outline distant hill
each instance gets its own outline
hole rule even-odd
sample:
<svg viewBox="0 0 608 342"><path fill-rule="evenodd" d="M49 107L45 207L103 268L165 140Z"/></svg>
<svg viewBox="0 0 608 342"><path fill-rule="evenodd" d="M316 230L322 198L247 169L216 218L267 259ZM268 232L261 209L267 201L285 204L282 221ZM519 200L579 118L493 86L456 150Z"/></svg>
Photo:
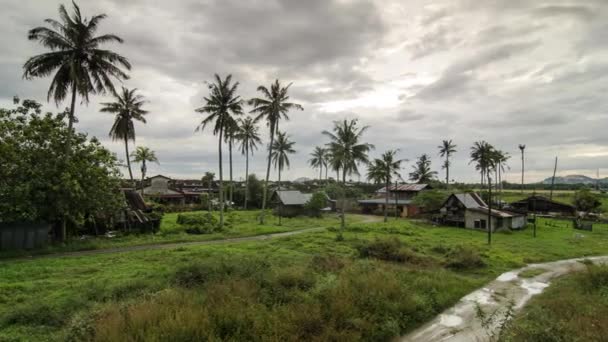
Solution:
<svg viewBox="0 0 608 342"><path fill-rule="evenodd" d="M566 176L555 176L555 184L580 184L595 185L597 179L582 175L568 175ZM548 177L540 183L544 184L551 184L552 178L553 177ZM603 178L599 180L601 184L608 184L608 176L607 178Z"/></svg>

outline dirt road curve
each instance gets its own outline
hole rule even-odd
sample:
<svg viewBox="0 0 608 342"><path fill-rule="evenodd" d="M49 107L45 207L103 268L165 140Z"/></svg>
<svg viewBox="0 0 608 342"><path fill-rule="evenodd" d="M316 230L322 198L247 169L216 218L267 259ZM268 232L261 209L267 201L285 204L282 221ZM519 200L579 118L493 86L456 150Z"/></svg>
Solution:
<svg viewBox="0 0 608 342"><path fill-rule="evenodd" d="M426 342L437 341L464 342L477 341L481 342L490 340L488 334L499 329L498 325L491 327L490 331L483 329L476 315L476 302L480 305L484 312L489 313L498 309L499 317L496 321L500 322L505 315L505 309L511 301L515 304L515 311L521 309L532 296L539 294L549 285L550 281L556 277L575 271L581 270L585 267L580 261L589 260L595 263L601 263L608 264L608 256L586 258L571 259L540 264L532 264L523 268L504 273L484 287L471 293L464 297L454 306L448 309L423 326L400 339L401 342L422 341ZM521 278L517 275L523 271L535 268L546 271L541 274L531 278Z"/></svg>

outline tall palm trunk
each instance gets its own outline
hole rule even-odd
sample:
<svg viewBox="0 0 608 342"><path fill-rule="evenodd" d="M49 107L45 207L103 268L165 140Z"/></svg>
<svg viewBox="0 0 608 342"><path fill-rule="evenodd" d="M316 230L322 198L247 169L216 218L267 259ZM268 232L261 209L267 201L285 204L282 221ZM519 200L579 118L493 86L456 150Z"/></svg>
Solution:
<svg viewBox="0 0 608 342"><path fill-rule="evenodd" d="M268 185L271 165L271 161L272 145L274 141L274 127L271 127L270 142L268 149L267 167L265 180L263 194L262 208L260 216L260 220L259 222L260 224L264 224L264 219L267 199Z"/></svg>
<svg viewBox="0 0 608 342"><path fill-rule="evenodd" d="M246 178L245 189L245 193L244 210L247 210L247 205L249 197L249 177L248 173L249 159L249 147L246 143L245 147L246 149Z"/></svg>
<svg viewBox="0 0 608 342"><path fill-rule="evenodd" d="M321 164L320 168L319 181L322 181L322 175L323 167Z"/></svg>
<svg viewBox="0 0 608 342"><path fill-rule="evenodd" d="M77 89L74 82L72 85L72 96L70 110L68 120L68 135L66 139L65 145L65 149L64 153L65 155L64 159L64 163L68 163L71 153L71 149L73 130L73 124L75 120L75 105L76 101ZM60 241L65 241L67 238L67 215L64 215L60 222L60 226L59 237Z"/></svg>
<svg viewBox="0 0 608 342"><path fill-rule="evenodd" d="M284 204L280 203L279 208L279 221L278 225L281 226L282 224L283 205ZM281 189L281 166L279 166L278 175L278 191L282 190Z"/></svg>
<svg viewBox="0 0 608 342"><path fill-rule="evenodd" d="M446 183L446 187L449 188L449 157L446 153Z"/></svg>
<svg viewBox="0 0 608 342"><path fill-rule="evenodd" d="M129 155L128 142L127 134L126 134L124 139L125 145L125 150L127 165L129 173L131 183L134 183L134 181L131 166Z"/></svg>
<svg viewBox="0 0 608 342"><path fill-rule="evenodd" d="M524 152L522 149L521 154L521 190L522 195L524 191Z"/></svg>
<svg viewBox="0 0 608 342"><path fill-rule="evenodd" d="M224 204L223 181L223 177L222 154L222 144L223 128L220 128L218 145L219 165L219 198L220 220L220 229L223 229L224 219Z"/></svg>
<svg viewBox="0 0 608 342"><path fill-rule="evenodd" d="M388 220L388 212L389 194L389 180L390 179L386 178L385 190L385 197L384 216L384 222L387 222Z"/></svg>
<svg viewBox="0 0 608 342"><path fill-rule="evenodd" d="M229 198L230 206L232 206L233 200L233 186L234 188L233 181L233 172L232 151L232 145L233 141L232 134L231 135L228 142L229 142L229 176L230 180L229 193Z"/></svg>
<svg viewBox="0 0 608 342"><path fill-rule="evenodd" d="M346 193L346 170L347 169L343 168L342 173L342 183L343 187L342 192L341 215L341 225L339 234L339 238L342 239L343 237L343 232L345 228L345 213Z"/></svg>
<svg viewBox="0 0 608 342"><path fill-rule="evenodd" d="M328 178L328 167L326 164L325 169L325 179L327 182Z"/></svg>
<svg viewBox="0 0 608 342"><path fill-rule="evenodd" d="M145 158L142 162L141 173L142 173L141 184L140 183L141 189L141 193L142 199L144 196L144 183L146 171L146 163Z"/></svg>

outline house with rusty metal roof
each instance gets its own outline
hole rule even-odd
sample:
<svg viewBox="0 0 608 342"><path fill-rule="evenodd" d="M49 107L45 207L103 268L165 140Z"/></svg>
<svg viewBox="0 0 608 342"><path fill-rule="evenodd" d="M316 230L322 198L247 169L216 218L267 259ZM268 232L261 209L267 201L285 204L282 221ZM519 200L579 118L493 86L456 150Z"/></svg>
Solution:
<svg viewBox="0 0 608 342"><path fill-rule="evenodd" d="M504 210L494 209L489 210L488 206L482 198L476 193L456 193L449 196L440 209L439 219L440 223L451 226L475 229L487 230L489 225L488 217L490 217L491 229L494 231L500 229L520 229L526 226L526 215L519 213Z"/></svg>
<svg viewBox="0 0 608 342"><path fill-rule="evenodd" d="M401 217L411 217L420 213L421 208L413 204L413 199L422 191L431 189L431 186L427 184L393 184L388 187L388 208L392 213L396 208ZM383 187L375 192L375 198L359 200L358 203L363 213L367 214L378 213L383 210L386 205L387 187Z"/></svg>

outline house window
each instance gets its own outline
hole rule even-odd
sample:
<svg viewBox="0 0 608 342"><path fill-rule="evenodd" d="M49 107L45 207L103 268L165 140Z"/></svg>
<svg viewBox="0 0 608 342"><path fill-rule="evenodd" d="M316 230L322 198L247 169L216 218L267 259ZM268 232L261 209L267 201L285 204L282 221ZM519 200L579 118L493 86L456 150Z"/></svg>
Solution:
<svg viewBox="0 0 608 342"><path fill-rule="evenodd" d="M478 228L485 229L486 229L486 220L480 220L479 223L480 227Z"/></svg>
<svg viewBox="0 0 608 342"><path fill-rule="evenodd" d="M475 220L474 223L474 228L478 229L481 228L480 223L480 221L479 220Z"/></svg>
<svg viewBox="0 0 608 342"><path fill-rule="evenodd" d="M502 228L503 226L503 218L497 218L496 224L496 228Z"/></svg>

